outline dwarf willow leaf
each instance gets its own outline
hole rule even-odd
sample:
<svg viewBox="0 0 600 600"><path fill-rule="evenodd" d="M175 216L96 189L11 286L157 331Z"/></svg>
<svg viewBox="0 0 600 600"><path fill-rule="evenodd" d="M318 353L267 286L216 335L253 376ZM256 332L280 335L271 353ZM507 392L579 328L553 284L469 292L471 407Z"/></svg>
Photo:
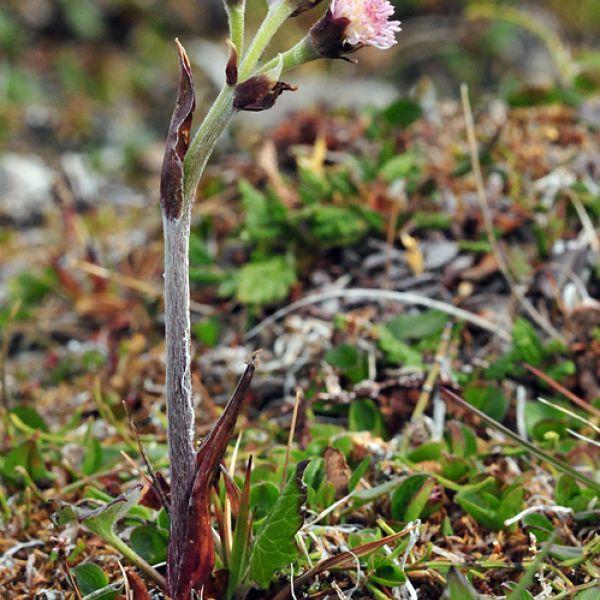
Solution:
<svg viewBox="0 0 600 600"><path fill-rule="evenodd" d="M350 406L349 413L349 427L350 431L368 431L377 436L381 437L385 437L385 426L380 411L375 403L371 398L354 400Z"/></svg>
<svg viewBox="0 0 600 600"><path fill-rule="evenodd" d="M445 600L479 600L481 597L471 585L462 573L454 567L452 567L447 579L447 583L445 591L442 597Z"/></svg>
<svg viewBox="0 0 600 600"><path fill-rule="evenodd" d="M304 461L297 466L295 475L289 479L283 492L267 517L262 527L257 533L250 558L250 578L263 588L268 586L274 574L295 559L299 553L295 540L295 536L303 524L302 507L306 501L307 495L306 487L302 480L303 474L308 462Z"/></svg>
<svg viewBox="0 0 600 600"><path fill-rule="evenodd" d="M109 580L105 572L97 565L93 563L84 563L77 566L72 569L79 589L82 594L86 596L104 588L109 584ZM113 600L116 596L115 592L108 591L98 596L98 600Z"/></svg>
<svg viewBox="0 0 600 600"><path fill-rule="evenodd" d="M135 552L152 565L164 562L167 558L168 534L166 530L158 528L152 525L141 525L132 530L130 537L130 543Z"/></svg>
<svg viewBox="0 0 600 600"><path fill-rule="evenodd" d="M398 488L393 493L391 499L391 512L393 519L400 521L411 521L420 517L427 503L435 485L435 480L423 474L417 474L406 478Z"/></svg>

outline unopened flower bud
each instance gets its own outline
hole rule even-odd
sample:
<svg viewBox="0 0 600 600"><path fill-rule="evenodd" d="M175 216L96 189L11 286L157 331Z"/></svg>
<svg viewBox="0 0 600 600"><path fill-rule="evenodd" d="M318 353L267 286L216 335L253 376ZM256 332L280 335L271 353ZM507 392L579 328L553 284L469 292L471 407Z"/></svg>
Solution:
<svg viewBox="0 0 600 600"><path fill-rule="evenodd" d="M400 31L400 21L389 20L394 13L394 9L389 0L332 0L331 5L324 15L310 30L310 39L315 50L320 56L328 58L339 58L346 54L351 53L365 46L373 46L380 49L388 49L396 43L395 34Z"/></svg>
<svg viewBox="0 0 600 600"><path fill-rule="evenodd" d="M250 78L237 86L235 91L233 103L234 109L239 110L257 112L270 109L275 103L278 97L285 91L294 91L298 88L281 81L275 81L271 79L266 75L257 75Z"/></svg>
<svg viewBox="0 0 600 600"><path fill-rule="evenodd" d="M226 40L230 50L230 56L225 68L226 78L226 82L228 86L236 86L238 79L238 55L237 48L231 40Z"/></svg>

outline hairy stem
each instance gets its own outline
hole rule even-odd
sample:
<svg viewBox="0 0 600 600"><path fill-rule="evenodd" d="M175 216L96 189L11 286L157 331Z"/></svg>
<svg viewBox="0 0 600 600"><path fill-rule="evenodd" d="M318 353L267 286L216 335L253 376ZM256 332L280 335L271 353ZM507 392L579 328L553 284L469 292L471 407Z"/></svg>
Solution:
<svg viewBox="0 0 600 600"><path fill-rule="evenodd" d="M239 79L241 83L250 76L261 59L272 38L287 19L294 12L294 8L285 0L279 0L271 5L265 19L256 34L242 62L239 73Z"/></svg>
<svg viewBox="0 0 600 600"><path fill-rule="evenodd" d="M195 473L195 460L194 437L195 423L191 381L189 256L189 245L192 205L200 179L217 140L225 129L233 114L232 104L233 89L225 87L219 95L195 136L188 150L184 164L184 202L181 216L177 219L172 219L163 212L163 222L165 246L165 271L164 275L165 297L166 376L169 452L171 471L171 540L169 552L169 580L175 582L186 537L189 497Z"/></svg>
<svg viewBox="0 0 600 600"><path fill-rule="evenodd" d="M171 543L169 555L169 568L176 570L185 534L188 496L195 469L194 430L194 413L192 395L190 363L190 335L188 257L188 249L190 226L190 211L188 206L179 220L172 220L163 214L163 221L165 244L165 325L166 347L166 383L169 451L171 470Z"/></svg>
<svg viewBox="0 0 600 600"><path fill-rule="evenodd" d="M228 17L230 36L231 40L235 46L239 56L243 53L245 23L245 0L242 0L238 3L233 2L229 4L225 2Z"/></svg>

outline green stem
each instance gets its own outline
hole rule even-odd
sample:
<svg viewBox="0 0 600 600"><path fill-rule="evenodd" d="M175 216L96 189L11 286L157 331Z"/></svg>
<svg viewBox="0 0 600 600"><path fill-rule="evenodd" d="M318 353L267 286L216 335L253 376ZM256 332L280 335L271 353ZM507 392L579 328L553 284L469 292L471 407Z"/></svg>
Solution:
<svg viewBox="0 0 600 600"><path fill-rule="evenodd" d="M166 590L166 579L149 564L116 535L115 535L105 540L116 550L121 553L124 557L146 574L153 582L160 586L162 590Z"/></svg>
<svg viewBox="0 0 600 600"><path fill-rule="evenodd" d="M280 57L273 58L260 68L259 72L264 73L276 67L281 58L283 62L282 67L282 72L287 71L306 63L321 58L315 51L308 36L301 40L290 49L280 55Z"/></svg>
<svg viewBox="0 0 600 600"><path fill-rule="evenodd" d="M271 40L283 24L291 15L295 10L287 0L279 0L270 5L268 12L265 18L257 32L242 62L239 72L239 81L243 82L252 74L256 66L262 57L267 47Z"/></svg>
<svg viewBox="0 0 600 600"><path fill-rule="evenodd" d="M241 56L243 52L245 25L245 0L243 0L238 4L230 7L226 2L226 8L228 17L230 36L230 38L237 50L238 56Z"/></svg>
<svg viewBox="0 0 600 600"><path fill-rule="evenodd" d="M213 151L216 142L227 126L234 113L233 104L234 87L225 86L221 91L192 140L184 161L184 212L191 205L194 199L199 182L207 162Z"/></svg>

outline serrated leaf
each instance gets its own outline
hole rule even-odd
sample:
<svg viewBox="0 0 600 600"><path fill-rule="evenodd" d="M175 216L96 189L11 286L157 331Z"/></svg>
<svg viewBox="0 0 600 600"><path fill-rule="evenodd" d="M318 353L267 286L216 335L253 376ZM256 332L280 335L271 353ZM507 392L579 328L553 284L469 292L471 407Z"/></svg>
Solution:
<svg viewBox="0 0 600 600"><path fill-rule="evenodd" d="M312 234L322 246L330 248L348 245L360 241L370 228L363 218L355 211L349 208L327 205L315 205L309 208L309 226Z"/></svg>
<svg viewBox="0 0 600 600"><path fill-rule="evenodd" d="M303 474L308 462L303 460L297 467L294 475L289 479L283 492L256 536L250 558L250 578L263 588L267 588L274 574L294 560L298 554L298 548L294 537L303 524L302 508L306 501L307 495L306 487L302 480Z"/></svg>
<svg viewBox="0 0 600 600"><path fill-rule="evenodd" d="M246 215L242 237L244 241L265 242L276 240L281 238L286 219L286 210L284 205L275 199L262 193L254 187L247 180L243 179L239 181L239 190L242 198L242 205L245 211Z"/></svg>
<svg viewBox="0 0 600 600"><path fill-rule="evenodd" d="M286 257L277 256L258 262L249 262L238 271L236 297L240 303L260 305L272 303L286 298L292 285L296 282L297 277L293 262Z"/></svg>

